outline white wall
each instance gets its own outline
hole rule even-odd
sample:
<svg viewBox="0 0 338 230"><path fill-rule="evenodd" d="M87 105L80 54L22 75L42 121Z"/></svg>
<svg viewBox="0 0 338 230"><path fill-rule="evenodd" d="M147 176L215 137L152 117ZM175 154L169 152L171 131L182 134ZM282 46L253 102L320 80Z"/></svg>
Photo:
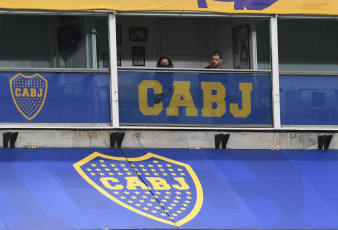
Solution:
<svg viewBox="0 0 338 230"><path fill-rule="evenodd" d="M215 18L199 18L195 17L191 18L173 17L169 18L161 17L142 17L120 16L117 19L117 25L121 26L121 45L117 45L117 52L121 55L122 63L122 67L132 67L132 46L138 46L145 47L145 54L146 56L145 67L155 67L159 56L166 54L170 56L173 60L175 68L203 68L210 64L210 56L213 51L220 50L223 54L223 59L222 68L227 69L233 69L232 32L232 24L228 19L224 18L219 19ZM129 36L129 31L130 27L144 27L148 29L148 41L130 41Z"/></svg>
<svg viewBox="0 0 338 230"><path fill-rule="evenodd" d="M232 24L230 20L222 19L217 19L216 22L215 34L216 34L215 38L217 42L217 46L213 47L213 49L217 49L221 51L223 55L223 59L222 66L223 69L233 69L234 67L233 54L233 47L232 28Z"/></svg>
<svg viewBox="0 0 338 230"><path fill-rule="evenodd" d="M200 36L199 29L200 31L199 21L195 19L182 20L178 19L161 19L160 22L160 53L167 55L171 58L174 63L174 67L179 68L201 68L201 64L200 61L201 57L200 42Z"/></svg>
<svg viewBox="0 0 338 230"><path fill-rule="evenodd" d="M0 15L0 35L3 42L0 46L0 67L55 68L90 68L103 67L103 56L109 53L106 17L65 17L61 19L56 16L14 16ZM223 53L223 62L221 66L224 69L234 69L233 54L233 46L232 29L239 26L252 24L253 19L225 18L178 17L126 16L117 16L117 25L121 26L121 44L117 46L117 53L121 55L122 67L133 67L132 58L132 47L145 47L145 67L154 68L160 55L166 54L172 57L175 68L203 68L210 64L210 54L217 49ZM81 39L78 43L76 50L63 53L57 52L56 27L63 23L77 24L81 31ZM148 35L147 41L130 41L130 35L129 31L131 27L147 27ZM90 33L95 27L102 37L94 37Z"/></svg>
<svg viewBox="0 0 338 230"><path fill-rule="evenodd" d="M109 53L106 17L79 17L38 16L0 15L0 34L2 41L0 45L0 67L52 68L92 68L103 67L103 56ZM223 62L221 66L224 69L234 69L233 59L232 28L245 24L250 24L252 19L211 18L187 17L117 16L117 25L121 26L121 44L117 46L117 53L121 55L122 67L133 67L132 58L132 47L145 47L145 67L156 67L157 60L162 55L170 55L176 68L203 68L210 64L210 54L216 50L223 52ZM81 31L81 39L77 44L77 49L67 52L57 52L56 27L64 24L75 24ZM130 35L129 31L131 27L147 27L148 35L147 41L130 41ZM98 37L90 34L93 29L97 29L102 37Z"/></svg>
<svg viewBox="0 0 338 230"><path fill-rule="evenodd" d="M159 35L160 31L159 26L159 20L155 20L151 17L117 17L117 25L121 26L121 45L117 45L117 53L121 55L121 63L122 67L132 67L132 47L145 47L145 67L155 67L156 65L157 59L159 55L160 45L160 39ZM129 33L130 27L143 27L148 28L148 41L130 41Z"/></svg>

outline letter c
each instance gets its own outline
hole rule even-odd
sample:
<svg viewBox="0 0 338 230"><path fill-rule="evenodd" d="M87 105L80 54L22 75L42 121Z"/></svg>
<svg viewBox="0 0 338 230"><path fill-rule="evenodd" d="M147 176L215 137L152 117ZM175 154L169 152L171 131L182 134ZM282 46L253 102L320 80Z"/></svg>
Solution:
<svg viewBox="0 0 338 230"><path fill-rule="evenodd" d="M15 88L15 95L16 97L20 97L21 95L21 89L17 88L16 90Z"/></svg>
<svg viewBox="0 0 338 230"><path fill-rule="evenodd" d="M119 190L123 189L123 185L119 184L115 185L117 186L112 186L110 183L110 181L115 183L119 182L119 180L115 178L111 177L103 177L101 178L100 179L100 180L105 187L112 190Z"/></svg>

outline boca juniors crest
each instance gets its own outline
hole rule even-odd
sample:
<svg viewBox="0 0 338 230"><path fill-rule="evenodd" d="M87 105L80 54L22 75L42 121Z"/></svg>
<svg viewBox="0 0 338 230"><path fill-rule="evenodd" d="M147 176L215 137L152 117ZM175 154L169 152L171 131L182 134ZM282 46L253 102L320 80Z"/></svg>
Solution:
<svg viewBox="0 0 338 230"><path fill-rule="evenodd" d="M40 112L44 104L46 98L47 92L48 84L47 80L37 73L31 76L26 76L20 73L19 73L10 80L10 85L12 97L15 104L17 108L20 112L26 119L31 120Z"/></svg>
<svg viewBox="0 0 338 230"><path fill-rule="evenodd" d="M195 217L200 210L203 202L203 192L199 180L193 170L189 165L151 153L149 153L141 157L134 158L114 157L95 152L74 165L74 167L81 176L91 185L108 198L120 205L132 211L152 219L171 225L180 226L186 223Z"/></svg>

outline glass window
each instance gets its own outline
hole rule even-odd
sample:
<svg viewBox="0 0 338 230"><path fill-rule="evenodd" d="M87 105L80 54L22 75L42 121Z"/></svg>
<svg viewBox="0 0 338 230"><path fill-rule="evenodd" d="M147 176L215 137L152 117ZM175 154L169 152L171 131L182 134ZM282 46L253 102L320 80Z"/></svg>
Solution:
<svg viewBox="0 0 338 230"><path fill-rule="evenodd" d="M309 71L320 72L331 71L338 72L338 42L337 44L338 36L338 21L332 20L327 20L319 19L315 20L305 19L299 20L283 19L278 21L278 27L279 35L278 33L279 53L280 71Z"/></svg>
<svg viewBox="0 0 338 230"><path fill-rule="evenodd" d="M257 69L260 70L271 70L270 44L270 40L269 21L267 20L262 20L264 21L259 21L255 23L256 33L257 53Z"/></svg>
<svg viewBox="0 0 338 230"><path fill-rule="evenodd" d="M211 64L211 56L214 51L220 51L223 57L220 66L223 69L271 70L270 57L269 26L267 18L253 18L225 17L219 18L207 17L149 17L121 15L117 17L117 26L118 30L117 39L117 46L118 62L121 67L140 67L155 68L159 59L162 55L166 55L170 57L175 68L203 69ZM143 33L143 39L134 39L136 32Z"/></svg>
<svg viewBox="0 0 338 230"><path fill-rule="evenodd" d="M71 16L19 15L0 15L0 35L1 39L0 48L0 68L89 68L91 69L104 68L104 62L108 55L108 42L107 17Z"/></svg>

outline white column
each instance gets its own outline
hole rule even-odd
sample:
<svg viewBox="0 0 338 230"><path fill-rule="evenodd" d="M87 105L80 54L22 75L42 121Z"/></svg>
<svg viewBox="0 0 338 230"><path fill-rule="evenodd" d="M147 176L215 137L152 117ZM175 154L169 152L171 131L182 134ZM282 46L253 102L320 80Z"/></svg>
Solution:
<svg viewBox="0 0 338 230"><path fill-rule="evenodd" d="M110 75L110 82L111 104L111 120L113 128L118 128L119 126L119 116L118 95L118 86L117 65L117 60L116 39L116 16L113 12L111 15L110 13L108 17L109 37L109 45Z"/></svg>
<svg viewBox="0 0 338 230"><path fill-rule="evenodd" d="M251 26L251 44L253 45L250 45L251 49L250 53L252 62L251 64L252 66L250 67L254 70L257 70L257 42L256 27L254 22L252 22L250 28Z"/></svg>
<svg viewBox="0 0 338 230"><path fill-rule="evenodd" d="M271 50L271 54L272 82L272 98L273 120L273 125L275 129L280 129L281 127L280 110L280 99L279 74L279 70L278 49L278 31L277 16L270 18L270 38Z"/></svg>

